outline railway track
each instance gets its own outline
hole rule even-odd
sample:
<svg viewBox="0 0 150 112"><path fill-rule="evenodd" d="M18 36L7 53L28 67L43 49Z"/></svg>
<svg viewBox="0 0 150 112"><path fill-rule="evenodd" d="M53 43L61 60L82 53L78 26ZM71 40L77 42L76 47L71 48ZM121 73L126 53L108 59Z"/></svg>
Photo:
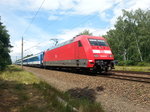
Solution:
<svg viewBox="0 0 150 112"><path fill-rule="evenodd" d="M150 73L148 72L138 72L124 71L113 71L105 74L101 74L97 76L102 77L115 79L124 80L137 82L148 83L150 84Z"/></svg>
<svg viewBox="0 0 150 112"><path fill-rule="evenodd" d="M127 81L139 82L144 83L149 83L150 85L150 72L144 72L128 71L114 71L116 70L106 73L96 73L98 74L89 73L82 71L75 71L67 69L63 69L51 68L52 69L48 68L50 70L56 71L60 71L65 72L78 74L83 75L88 75L92 76L101 77L113 79L115 79ZM40 69L39 67L38 69Z"/></svg>
<svg viewBox="0 0 150 112"><path fill-rule="evenodd" d="M126 73L135 74L139 74L150 75L150 72L145 72L135 71L131 71L119 70L114 70L111 72L120 73Z"/></svg>
<svg viewBox="0 0 150 112"><path fill-rule="evenodd" d="M108 78L121 80L128 81L138 82L145 83L149 83L150 85L150 72L138 72L134 71L136 72L132 71L113 71L106 73L96 73L98 74L88 73L86 71L86 73L83 71L75 71L69 70L63 69L65 70L61 69L62 70L53 69L53 70L66 72L78 74L87 75L92 75L90 76L95 75L93 76Z"/></svg>

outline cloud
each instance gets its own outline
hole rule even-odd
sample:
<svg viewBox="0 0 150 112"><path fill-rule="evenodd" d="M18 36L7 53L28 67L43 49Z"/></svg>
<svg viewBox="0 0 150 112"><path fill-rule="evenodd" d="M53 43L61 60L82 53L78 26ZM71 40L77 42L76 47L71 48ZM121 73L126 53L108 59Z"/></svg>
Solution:
<svg viewBox="0 0 150 112"><path fill-rule="evenodd" d="M114 15L111 21L110 19L110 22L112 23L115 21L116 17L120 15L122 9L131 10L133 9L134 10L138 8L147 9L150 7L150 0L112 0L45 0L45 2L42 7L41 10L46 11L57 11L57 13L64 14L69 15L67 14L74 15L91 15L95 13L99 13L101 19L106 20L110 18L106 12L108 10L113 10ZM22 10L35 12L40 6L42 2L42 0L22 0L24 1L18 0L1 0L0 4L1 6L5 5L6 6L12 10ZM50 15L48 18L50 19L48 20L56 20L59 18L54 15Z"/></svg>
<svg viewBox="0 0 150 112"><path fill-rule="evenodd" d="M132 10L134 10L140 8L144 10L149 9L150 9L150 0L132 0L130 1L129 2L129 8L127 9Z"/></svg>
<svg viewBox="0 0 150 112"><path fill-rule="evenodd" d="M99 12L100 13L112 7L118 0L82 0L78 1L78 2L74 8L74 13L77 14L87 15L95 13L95 12Z"/></svg>
<svg viewBox="0 0 150 112"><path fill-rule="evenodd" d="M10 32L8 32L10 35L11 36L10 39L12 46L14 46L11 50L13 51L10 54L12 58L13 61L16 60L16 55L19 59L21 55L21 40L22 34L24 38L25 39L24 50L29 48L39 43L41 44L37 46L32 48L32 49L25 52L24 56L26 56L28 54L37 53L43 50L45 50L46 47L49 47L51 43L47 41L51 37L53 37L50 34L40 27L39 28L36 24L32 24L25 34L24 35L23 34L23 33L29 24L30 23L26 20L28 19L18 17L18 16L13 14L11 11L7 10L1 12L2 20L2 21L6 27L6 29ZM41 43L42 42L44 43ZM41 47L42 46L44 47Z"/></svg>
<svg viewBox="0 0 150 112"><path fill-rule="evenodd" d="M55 36L55 38L60 39L60 42L68 40L74 37L85 30L89 30L90 33L93 33L94 36L100 36L106 34L106 33L109 29L108 28L104 29L93 28L89 27L79 27L81 28L68 29L64 29L61 34Z"/></svg>
<svg viewBox="0 0 150 112"><path fill-rule="evenodd" d="M44 5L43 3L42 9L47 11L52 10L58 10L58 9L67 11L72 10L73 13L76 14L91 14L96 12L100 12L100 13L107 10L112 8L112 10L114 6L115 8L117 4L122 5L121 9L122 8L136 9L139 8L146 9L150 7L150 1L148 0L114 0L45 0ZM34 11L38 9L40 6L42 2L42 0L23 0L25 1L17 0L1 0L0 4L3 5L9 6L8 9L11 5L11 8L18 10L18 9L20 10L21 9Z"/></svg>
<svg viewBox="0 0 150 112"><path fill-rule="evenodd" d="M100 28L94 28L93 25L85 25L89 27L87 27L75 26L70 29L59 29L59 34L51 35L49 34L52 32L44 30L45 26L42 27L38 24L33 22L33 23L30 27L30 29L26 32L24 36L26 41L25 48L28 48L33 46L39 43L40 42L41 44L37 47L31 48L33 49L26 52L29 54L33 51L33 53L39 52L41 50L46 49L54 43L48 40L51 40L49 39L54 37L58 38L62 41L67 40L73 37L86 29L90 30L95 35L102 35L106 33L109 29L113 27L115 23L118 16L122 15L122 9L130 10L134 10L140 8L145 10L150 8L150 0L45 0L45 2L42 7L38 15L38 17L41 12L44 16L44 20L52 20L50 21L58 20L62 20L61 15L67 15L67 17L71 15L74 17L77 15L87 15L91 16L92 15L99 16L99 20L104 20L110 24L106 26L106 27L102 29ZM11 54L13 57L16 56L20 56L20 43L21 37L23 33L29 24L31 20L31 19L40 6L43 0L0 0L0 14L2 17L2 19L7 27L11 36L11 39L12 45L15 45ZM43 21L42 20L42 24L48 23ZM111 10L111 14L108 13L109 10ZM56 13L51 13L51 12L55 12ZM45 13L47 14L45 17Z"/></svg>
<svg viewBox="0 0 150 112"><path fill-rule="evenodd" d="M53 38L53 36L50 36L49 39L41 40L37 39L32 39L24 40L24 56L28 55L29 54L34 54L38 53L42 51L44 51L51 47L55 44L54 42L50 40L50 38ZM82 32L87 29L90 30L88 31L94 34L92 35L99 36L104 34L109 30L107 29L98 29L87 27L83 27L79 28L69 29L64 29L61 34L55 35L55 39L56 37L59 41L59 43L60 43L67 40L71 39L77 35L81 32ZM15 46L12 48L11 57L12 55L12 60L15 61L16 59L16 55L19 59L21 56L21 40L16 40L18 41L15 41L13 45Z"/></svg>
<svg viewBox="0 0 150 112"><path fill-rule="evenodd" d="M59 20L61 19L57 16L52 15L48 17L48 20Z"/></svg>
<svg viewBox="0 0 150 112"><path fill-rule="evenodd" d="M122 9L124 9L128 11L135 10L139 8L143 9L144 10L150 9L150 0L124 0L126 1L123 0L122 1L118 3L115 7L114 6L112 10L113 12L113 16L111 20L110 18L110 24L111 28L116 22L117 18L118 17L122 15Z"/></svg>
<svg viewBox="0 0 150 112"><path fill-rule="evenodd" d="M21 41L19 40L20 41L16 41L13 45L15 46L11 49L12 51L10 54L13 61L17 60L16 59L16 58L19 59L21 58ZM32 48L32 52L31 50L25 51L24 52L24 56L29 55L27 54L31 54L35 53L33 54L40 52L40 50L35 47L36 48ZM28 47L32 47L32 46L37 44L37 42L33 41L31 41L24 44L24 50L30 48Z"/></svg>
<svg viewBox="0 0 150 112"><path fill-rule="evenodd" d="M23 49L24 49L24 53L23 55L25 56L31 54L36 54L45 50L52 46L53 44L51 41L47 40L48 41L43 41L36 39L30 39L28 40L24 40ZM21 40L18 40L14 42L13 45L14 46L11 50L12 52L10 54L13 61L17 60L16 59L16 56L19 60L21 57L21 47L22 49L21 44L22 43Z"/></svg>

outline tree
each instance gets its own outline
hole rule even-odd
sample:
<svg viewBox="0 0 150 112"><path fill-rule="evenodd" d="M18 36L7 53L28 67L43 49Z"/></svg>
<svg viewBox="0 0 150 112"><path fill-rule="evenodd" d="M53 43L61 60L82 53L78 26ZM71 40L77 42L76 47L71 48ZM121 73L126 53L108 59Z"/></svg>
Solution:
<svg viewBox="0 0 150 112"><path fill-rule="evenodd" d="M150 10L145 11L140 9L133 11L129 11L123 10L123 15L119 17L118 17L117 21L113 30L109 30L105 36L107 39L115 55L115 58L118 60L122 60L126 61L130 60L135 62L144 61L149 61L150 63L150 46L149 48L150 42L150 31L149 33L150 25Z"/></svg>
<svg viewBox="0 0 150 112"><path fill-rule="evenodd" d="M88 31L90 30L85 30L82 32L78 34L81 35L91 35L89 36L94 35Z"/></svg>
<svg viewBox="0 0 150 112"><path fill-rule="evenodd" d="M9 35L7 30L6 29L6 28L0 20L0 70L3 70L6 66L7 65L11 64L11 59L9 53L10 53L10 49L12 46L10 44L10 35Z"/></svg>

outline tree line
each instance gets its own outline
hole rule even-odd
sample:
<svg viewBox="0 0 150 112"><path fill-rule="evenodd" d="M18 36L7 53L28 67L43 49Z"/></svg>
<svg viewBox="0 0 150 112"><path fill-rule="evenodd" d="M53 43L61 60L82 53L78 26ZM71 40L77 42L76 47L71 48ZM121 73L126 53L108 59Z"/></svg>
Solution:
<svg viewBox="0 0 150 112"><path fill-rule="evenodd" d="M118 17L113 29L111 29L106 33L107 34L102 36L105 37L110 46L115 57L115 60L118 60L120 66L121 65L150 65L147 63L150 63L150 10L144 10L138 9L134 11L130 11L122 10L123 14L121 14L123 15ZM90 30L86 30L79 34L82 35L94 35L88 31Z"/></svg>
<svg viewBox="0 0 150 112"><path fill-rule="evenodd" d="M134 65L141 64L150 63L150 10L144 10L138 9L134 11L128 11L124 10L121 12L123 12L122 16L120 16L118 17L113 29L109 30L103 37L107 38L107 40L112 50L115 57L115 60L118 60L120 64L121 65L125 64L130 65ZM12 47L10 43L10 36L7 31L5 26L0 20L0 70L3 70L7 65L11 64L11 59L9 54L10 52L10 48ZM88 31L90 30L84 30L86 31L80 33L80 35L85 35L83 34L90 35L94 35Z"/></svg>
<svg viewBox="0 0 150 112"><path fill-rule="evenodd" d="M11 59L9 54L10 52L10 48L12 47L10 43L10 35L9 35L7 30L6 29L5 25L3 25L3 23L1 21L1 16L0 18L0 71L6 68L7 65L11 64Z"/></svg>
<svg viewBox="0 0 150 112"><path fill-rule="evenodd" d="M118 17L116 24L114 25L114 29L109 30L106 35L103 36L106 37L108 42L110 45L113 52L115 56L115 59L121 61L119 62L123 62L119 64L121 64L134 65L148 63L150 62L150 10L146 10L146 11L139 9L138 9L134 11L129 11L123 10L123 15Z"/></svg>

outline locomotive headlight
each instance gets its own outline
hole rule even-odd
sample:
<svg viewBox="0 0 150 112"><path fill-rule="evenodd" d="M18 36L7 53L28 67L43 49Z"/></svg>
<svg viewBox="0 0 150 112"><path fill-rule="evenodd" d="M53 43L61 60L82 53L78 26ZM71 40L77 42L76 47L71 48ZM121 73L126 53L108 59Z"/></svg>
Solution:
<svg viewBox="0 0 150 112"><path fill-rule="evenodd" d="M113 57L113 55L109 55L109 57Z"/></svg>
<svg viewBox="0 0 150 112"><path fill-rule="evenodd" d="M88 60L90 64L94 64L94 60Z"/></svg>
<svg viewBox="0 0 150 112"><path fill-rule="evenodd" d="M95 62L92 60L87 60L90 62Z"/></svg>
<svg viewBox="0 0 150 112"><path fill-rule="evenodd" d="M94 57L99 57L99 55L95 54L94 53Z"/></svg>

